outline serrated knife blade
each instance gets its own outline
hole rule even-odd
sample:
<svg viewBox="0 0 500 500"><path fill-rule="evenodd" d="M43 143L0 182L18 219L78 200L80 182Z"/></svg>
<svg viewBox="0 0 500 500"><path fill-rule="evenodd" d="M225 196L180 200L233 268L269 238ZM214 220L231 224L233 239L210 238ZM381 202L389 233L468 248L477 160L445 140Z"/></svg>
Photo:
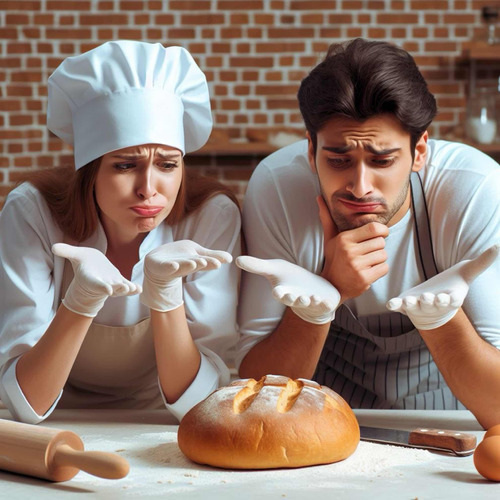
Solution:
<svg viewBox="0 0 500 500"><path fill-rule="evenodd" d="M379 443L401 446L426 449L440 452L451 453L457 456L468 456L474 453L477 441L475 435L454 430L419 428L409 431L404 430L380 428L376 427L360 426L361 440Z"/></svg>

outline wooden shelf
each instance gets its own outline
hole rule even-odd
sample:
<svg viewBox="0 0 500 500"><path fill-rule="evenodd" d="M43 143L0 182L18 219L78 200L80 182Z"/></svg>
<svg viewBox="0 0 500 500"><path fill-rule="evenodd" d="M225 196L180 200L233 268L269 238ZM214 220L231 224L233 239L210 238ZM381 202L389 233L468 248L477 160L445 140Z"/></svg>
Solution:
<svg viewBox="0 0 500 500"><path fill-rule="evenodd" d="M465 44L464 42L462 55L465 59L472 60L499 61L500 63L500 44L496 44L492 45L485 42L469 42Z"/></svg>
<svg viewBox="0 0 500 500"><path fill-rule="evenodd" d="M264 142L251 142L209 142L199 150L188 154L191 156L266 156L276 151L280 147Z"/></svg>

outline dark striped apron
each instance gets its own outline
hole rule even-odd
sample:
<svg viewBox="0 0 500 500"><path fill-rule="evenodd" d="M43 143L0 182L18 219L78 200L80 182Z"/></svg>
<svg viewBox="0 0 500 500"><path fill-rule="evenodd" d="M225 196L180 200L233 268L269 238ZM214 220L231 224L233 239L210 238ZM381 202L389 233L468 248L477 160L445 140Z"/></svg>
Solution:
<svg viewBox="0 0 500 500"><path fill-rule="evenodd" d="M338 393L354 408L435 409L466 409L452 394L419 333L406 315L392 312L356 318L348 306L342 304L337 311L319 361L314 378L318 382L331 388ZM426 280L439 273L434 258L429 222L422 181L418 172L413 172L411 176L411 193L417 262Z"/></svg>

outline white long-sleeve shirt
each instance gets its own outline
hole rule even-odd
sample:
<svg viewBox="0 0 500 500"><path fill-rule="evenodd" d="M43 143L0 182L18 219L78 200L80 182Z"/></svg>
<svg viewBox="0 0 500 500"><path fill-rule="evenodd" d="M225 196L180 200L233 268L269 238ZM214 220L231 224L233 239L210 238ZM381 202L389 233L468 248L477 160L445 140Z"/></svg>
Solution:
<svg viewBox="0 0 500 500"><path fill-rule="evenodd" d="M63 274L65 259L52 255L51 248L54 243L63 241L62 231L55 223L46 203L37 189L26 182L10 193L0 216L0 398L18 420L36 423L46 418L56 406L58 401L43 415L37 415L26 400L16 379L15 368L18 359L36 343L48 328L61 302ZM184 301L189 330L202 355L202 360L197 376L182 396L167 408L180 419L189 409L220 385L229 382L229 371L221 358L237 338L236 315L238 271L235 265L223 265L219 270L189 274L184 283ZM237 206L225 196L217 195L209 200L199 209L174 226L163 223L148 234L140 246L139 259L132 271L131 281L142 284L144 256L151 250L165 243L189 238L207 248L227 251L235 257L240 254L240 214ZM149 309L140 302L139 295L125 297L112 297L107 300L95 319L96 323L112 326L126 326L135 324L150 315ZM88 240L81 242L80 246L92 247L106 253L107 241L101 225Z"/></svg>

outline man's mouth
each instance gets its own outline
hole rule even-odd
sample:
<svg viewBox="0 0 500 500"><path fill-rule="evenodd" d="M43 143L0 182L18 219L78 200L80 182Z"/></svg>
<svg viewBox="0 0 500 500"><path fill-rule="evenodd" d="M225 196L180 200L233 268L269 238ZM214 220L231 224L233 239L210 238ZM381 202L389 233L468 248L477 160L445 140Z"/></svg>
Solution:
<svg viewBox="0 0 500 500"><path fill-rule="evenodd" d="M380 212L380 209L383 205L379 202L356 202L348 200L342 198L338 198L339 202L349 210L349 211L357 213L376 213Z"/></svg>

